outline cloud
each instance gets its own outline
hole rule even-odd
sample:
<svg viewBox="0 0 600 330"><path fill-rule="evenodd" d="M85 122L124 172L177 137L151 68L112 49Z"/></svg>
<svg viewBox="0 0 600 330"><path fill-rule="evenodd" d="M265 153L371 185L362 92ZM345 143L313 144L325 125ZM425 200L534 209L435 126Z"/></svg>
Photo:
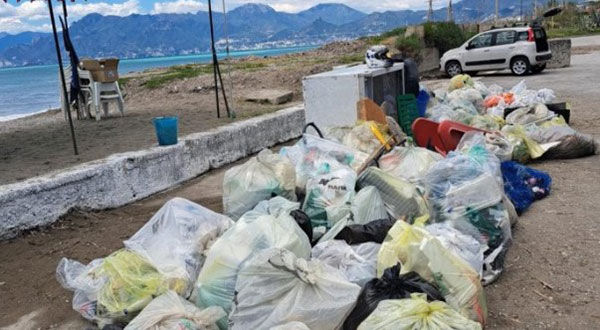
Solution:
<svg viewBox="0 0 600 330"><path fill-rule="evenodd" d="M191 13L195 13L205 8L205 5L199 1L193 0L178 0L170 2L158 2L154 3L153 9L150 14L177 13L175 14Z"/></svg>
<svg viewBox="0 0 600 330"><path fill-rule="evenodd" d="M0 31L12 33L18 33L26 31L51 32L51 25L49 24L47 3L44 1L24 1L14 6L10 4L0 0ZM68 3L68 8L70 23L90 13L97 13L105 15L127 16L136 13L141 13L142 11L138 0L128 0L122 3L90 2L72 4ZM54 9L57 15L62 13L62 4L58 3Z"/></svg>
<svg viewBox="0 0 600 330"><path fill-rule="evenodd" d="M122 3L115 3L95 2L70 4L68 8L69 16L75 19L80 18L91 13L97 13L102 15L125 16L142 13L138 0L129 0Z"/></svg>
<svg viewBox="0 0 600 330"><path fill-rule="evenodd" d="M207 8L206 0L164 0L160 2L153 2L156 0L143 0L153 3L152 10L147 6L141 6L139 0L120 0L120 3L98 2L94 1L73 3L68 4L70 23L75 21L91 13L106 15L124 16L147 13L153 14L166 13L194 13ZM324 2L338 2L343 3L353 8L369 13L374 11L397 10L423 10L427 8L426 0L384 0L374 1L352 0L226 0L227 11L247 3L262 3L270 6L279 11L292 12L298 12ZM48 20L47 3L43 1L23 1L14 5L0 0L0 31L4 32L15 33L26 31L50 31L50 26ZM448 0L433 0L434 9L447 5ZM213 0L213 7L215 11L222 11L222 2L218 0ZM55 9L57 14L62 12L60 2L56 2ZM461 0L454 0L455 4Z"/></svg>

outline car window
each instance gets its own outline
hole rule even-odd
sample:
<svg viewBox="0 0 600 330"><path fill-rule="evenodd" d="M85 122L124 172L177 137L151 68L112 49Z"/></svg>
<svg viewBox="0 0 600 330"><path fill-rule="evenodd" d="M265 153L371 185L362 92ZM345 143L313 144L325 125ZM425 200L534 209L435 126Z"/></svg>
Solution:
<svg viewBox="0 0 600 330"><path fill-rule="evenodd" d="M544 38L544 34L542 30L540 29L536 29L534 30L535 34L535 38L538 39L542 39Z"/></svg>
<svg viewBox="0 0 600 330"><path fill-rule="evenodd" d="M473 39L469 44L471 48L478 48L487 47L491 46L492 42L492 33L485 33Z"/></svg>
<svg viewBox="0 0 600 330"><path fill-rule="evenodd" d="M523 32L519 32L517 36L517 41L527 41L528 39L528 32L526 31L521 31Z"/></svg>
<svg viewBox="0 0 600 330"><path fill-rule="evenodd" d="M496 33L496 40L495 45L502 45L511 44L515 42L515 32L513 31L502 31Z"/></svg>

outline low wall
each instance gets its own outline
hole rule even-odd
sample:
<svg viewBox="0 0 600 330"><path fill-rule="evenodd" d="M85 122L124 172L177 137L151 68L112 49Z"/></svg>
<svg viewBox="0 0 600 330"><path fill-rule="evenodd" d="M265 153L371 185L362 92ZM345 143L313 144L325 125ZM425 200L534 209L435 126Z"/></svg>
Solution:
<svg viewBox="0 0 600 330"><path fill-rule="evenodd" d="M305 121L303 105L299 105L269 114L225 126L206 132L192 134L181 138L177 145L162 147L154 147L143 150L113 155L107 158L79 165L58 173L37 177L21 182L0 187L0 240L16 236L21 231L52 223L73 209L99 210L118 207L143 198L198 176L212 168L216 168L240 159L263 149L300 136Z"/></svg>
<svg viewBox="0 0 600 330"><path fill-rule="evenodd" d="M552 52L552 59L547 63L547 68L562 68L570 66L571 56L571 39L549 39L549 47Z"/></svg>

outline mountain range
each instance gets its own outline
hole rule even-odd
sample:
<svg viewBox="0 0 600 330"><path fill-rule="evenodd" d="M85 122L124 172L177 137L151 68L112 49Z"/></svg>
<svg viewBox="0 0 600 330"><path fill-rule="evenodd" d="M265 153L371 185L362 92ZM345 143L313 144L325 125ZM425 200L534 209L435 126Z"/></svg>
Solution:
<svg viewBox="0 0 600 330"><path fill-rule="evenodd" d="M318 5L298 13L278 12L268 5L250 3L240 6L228 12L225 18L224 13L213 12L217 48L225 48L224 23L226 19L230 48L236 50L305 45L318 45L337 40L348 40L363 36L377 34L397 27L421 23L426 20L426 10L407 10L364 13L342 4L332 3ZM71 24L69 29L72 41L79 56L133 58L195 54L209 52L210 36L208 13L203 10L193 14L171 14L116 16L103 16L99 14L90 14ZM56 63L54 44L51 34L45 33L26 32L15 35L0 33L0 67L49 64ZM455 22L468 22L485 19L494 16L495 0L462 0L453 5ZM518 16L521 11L521 0L502 0L499 12L500 16ZM446 21L446 7L434 11L434 21ZM534 0L523 0L523 13L531 13Z"/></svg>

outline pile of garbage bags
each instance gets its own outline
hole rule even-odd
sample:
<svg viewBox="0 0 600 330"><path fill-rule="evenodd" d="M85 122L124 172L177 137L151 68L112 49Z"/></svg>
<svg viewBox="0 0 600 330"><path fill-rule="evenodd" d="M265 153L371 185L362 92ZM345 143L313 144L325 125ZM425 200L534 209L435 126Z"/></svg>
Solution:
<svg viewBox="0 0 600 330"><path fill-rule="evenodd" d="M494 135L494 142L488 144L493 148L498 145L502 150L502 154L496 154L503 161L513 160L523 164L536 159L565 159L582 157L595 154L600 151L597 143L591 136L579 133L570 127L562 116L548 107L557 98L551 89L530 90L524 80L507 90L497 85L486 86L466 75L457 75L451 81L447 89L440 88L434 92L436 97L427 110L427 117L437 123L447 120L459 122L484 131ZM505 154L510 151L510 158Z"/></svg>
<svg viewBox="0 0 600 330"><path fill-rule="evenodd" d="M346 329L483 329L488 316L484 287L503 274L505 258L513 240L513 225L532 203L550 194L552 181L549 175L521 164L552 152L553 157L581 155L591 152L592 139L571 129L562 118L552 113L542 104L554 98L551 90L529 91L522 82L507 92L498 86L487 87L465 75L453 78L447 91L437 94L438 103L429 108L437 119L448 118L486 127L486 132L467 132L454 150L444 155L414 145L411 140L386 147L370 128L374 123L359 121L355 127L330 129L325 136L306 133L293 145L276 152L265 150L225 173L223 185L223 216L181 197L169 201L136 233L124 243L124 248L86 265L63 257L57 268L57 279L65 288L74 291L73 308L83 316L101 327L132 329ZM499 115L499 108L518 105L508 116ZM376 124L386 138L392 135L384 124ZM581 148L567 151L576 143Z"/></svg>

